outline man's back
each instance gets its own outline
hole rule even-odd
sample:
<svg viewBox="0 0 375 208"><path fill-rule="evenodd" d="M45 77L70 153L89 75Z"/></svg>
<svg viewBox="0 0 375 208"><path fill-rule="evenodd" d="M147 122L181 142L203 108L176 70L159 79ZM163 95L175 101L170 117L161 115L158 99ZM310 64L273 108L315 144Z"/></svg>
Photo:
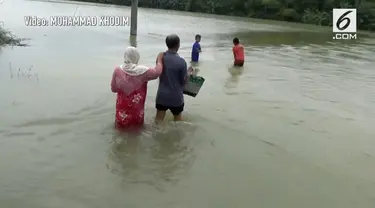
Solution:
<svg viewBox="0 0 375 208"><path fill-rule="evenodd" d="M167 52L164 54L163 67L163 71L159 78L159 85L156 100L156 104L172 107L178 107L184 104L183 91L186 75L187 77L187 66L186 61L182 58L176 53L171 52Z"/></svg>

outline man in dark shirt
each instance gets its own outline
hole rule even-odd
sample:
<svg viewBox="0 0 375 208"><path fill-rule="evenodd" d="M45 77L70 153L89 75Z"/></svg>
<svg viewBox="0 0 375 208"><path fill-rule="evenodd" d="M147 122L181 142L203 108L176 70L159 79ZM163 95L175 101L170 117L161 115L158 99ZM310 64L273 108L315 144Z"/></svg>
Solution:
<svg viewBox="0 0 375 208"><path fill-rule="evenodd" d="M159 78L159 84L156 99L156 107L157 111L155 120L158 124L163 121L167 110L170 110L174 116L175 121L182 121L182 113L184 109L184 100L183 91L188 75L187 68L187 64L185 60L177 54L180 46L180 40L177 35L173 34L166 37L166 44L169 50L164 54L163 65L163 69L162 73Z"/></svg>

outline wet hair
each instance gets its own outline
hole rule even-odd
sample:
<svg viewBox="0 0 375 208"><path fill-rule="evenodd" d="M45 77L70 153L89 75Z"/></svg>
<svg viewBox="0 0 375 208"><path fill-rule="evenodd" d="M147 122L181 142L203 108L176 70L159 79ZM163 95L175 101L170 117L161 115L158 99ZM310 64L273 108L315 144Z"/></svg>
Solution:
<svg viewBox="0 0 375 208"><path fill-rule="evenodd" d="M195 40L201 39L201 35L197 34L195 37Z"/></svg>
<svg viewBox="0 0 375 208"><path fill-rule="evenodd" d="M175 34L171 34L173 35L168 35L165 40L166 44L169 50L170 49L177 49L179 47L180 43L180 38Z"/></svg>
<svg viewBox="0 0 375 208"><path fill-rule="evenodd" d="M233 39L233 43L237 45L238 44L240 43L238 38L237 37Z"/></svg>

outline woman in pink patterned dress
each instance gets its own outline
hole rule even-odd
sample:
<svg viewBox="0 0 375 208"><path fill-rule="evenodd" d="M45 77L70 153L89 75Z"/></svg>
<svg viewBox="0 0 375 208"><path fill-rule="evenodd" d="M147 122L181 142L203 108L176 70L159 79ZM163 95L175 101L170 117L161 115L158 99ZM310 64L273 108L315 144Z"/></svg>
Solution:
<svg viewBox="0 0 375 208"><path fill-rule="evenodd" d="M138 50L133 47L128 47L124 55L124 64L115 68L113 74L111 85L112 92L117 93L115 123L116 127L122 129L132 127L138 127L143 125L144 121L144 108L147 92L147 82L158 78L162 72L162 67L163 53L158 54L157 63L155 68L151 68L137 64L140 58Z"/></svg>

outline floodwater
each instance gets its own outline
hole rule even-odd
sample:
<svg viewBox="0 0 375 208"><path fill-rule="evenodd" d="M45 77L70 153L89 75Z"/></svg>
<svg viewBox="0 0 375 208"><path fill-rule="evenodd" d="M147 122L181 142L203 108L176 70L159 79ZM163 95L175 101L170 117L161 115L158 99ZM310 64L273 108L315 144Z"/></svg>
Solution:
<svg viewBox="0 0 375 208"><path fill-rule="evenodd" d="M140 136L117 133L113 128L115 95L111 93L109 85L114 65L121 64L124 50L129 44L129 27L25 27L24 16L29 15L49 18L53 15L130 15L129 7L13 0L5 0L0 6L0 20L18 36L28 38L30 47L3 48L0 54L0 201L3 208L67 208L139 207L186 208L236 207L295 208L369 208L375 205L375 81L374 38L360 33L357 41L333 41L331 29L305 25L146 9L139 9L139 32L137 43L141 53L141 64L152 66L159 51L165 50L164 37L171 33L179 34L182 41L180 55L188 60L195 33L203 35L200 73L207 80L197 98L186 97L186 122L177 124L170 122L161 129L153 128L154 104L157 81L150 82L146 108L146 126ZM246 48L246 63L243 69L232 69L231 39L235 36L239 36Z"/></svg>

